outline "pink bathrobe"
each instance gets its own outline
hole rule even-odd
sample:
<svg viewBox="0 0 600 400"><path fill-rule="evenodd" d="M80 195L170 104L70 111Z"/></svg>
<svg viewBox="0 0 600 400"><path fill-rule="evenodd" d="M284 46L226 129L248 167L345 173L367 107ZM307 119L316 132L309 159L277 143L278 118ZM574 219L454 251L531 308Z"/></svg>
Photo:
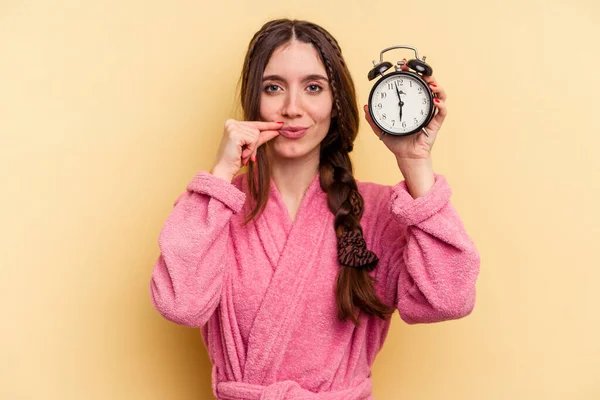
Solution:
<svg viewBox="0 0 600 400"><path fill-rule="evenodd" d="M230 183L201 170L190 182L175 204L160 233L158 243L161 252L153 271L150 286L153 305L168 320L190 327L199 327L212 364L212 386L214 397L225 400L344 399L372 399L371 366L386 337L391 322L361 313L358 329L351 321L338 322L334 289L339 268L333 215L328 208L326 195L320 187L318 174L307 189L293 223L276 185L271 181L270 195L264 214L244 227L242 222L250 204L246 173L238 176ZM471 313L475 302L475 285L479 270L479 255L450 200L451 190L444 176L436 174L434 186L422 197L413 200L404 181L392 186L359 182L358 187L365 201L364 214L361 221L367 246L380 258L378 266L370 273L377 279L374 290L384 302L397 308L402 319L409 324L428 323L461 318Z"/></svg>

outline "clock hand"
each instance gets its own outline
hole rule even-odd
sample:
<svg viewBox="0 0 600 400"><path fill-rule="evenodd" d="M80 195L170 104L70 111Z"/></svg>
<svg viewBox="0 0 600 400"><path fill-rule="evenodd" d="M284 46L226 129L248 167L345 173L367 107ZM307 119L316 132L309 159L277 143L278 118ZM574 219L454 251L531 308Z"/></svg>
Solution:
<svg viewBox="0 0 600 400"><path fill-rule="evenodd" d="M400 93L401 93L398 87L397 80L396 83L396 90L399 101L400 112L399 110L400 123L402 120L402 107L404 103L402 101Z"/></svg>

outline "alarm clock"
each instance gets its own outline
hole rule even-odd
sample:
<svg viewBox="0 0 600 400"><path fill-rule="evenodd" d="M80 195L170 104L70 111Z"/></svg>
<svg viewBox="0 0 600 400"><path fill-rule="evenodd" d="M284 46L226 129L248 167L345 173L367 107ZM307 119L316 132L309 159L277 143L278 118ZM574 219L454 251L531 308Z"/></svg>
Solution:
<svg viewBox="0 0 600 400"><path fill-rule="evenodd" d="M380 139L386 134L397 136L407 136L423 131L428 137L429 135L425 128L434 116L436 108L434 102L435 95L431 90L427 82L423 79L421 75L432 75L432 68L425 63L426 56L420 59L416 48L409 46L393 46L380 51L380 62L373 61L374 67L368 74L369 82L380 76L370 91L368 102L368 110L373 121L382 132ZM386 73L393 65L387 61L383 62L383 53L395 49L406 49L413 50L416 58L405 62L399 60L395 66L395 71ZM401 69L404 64L411 70L406 71Z"/></svg>

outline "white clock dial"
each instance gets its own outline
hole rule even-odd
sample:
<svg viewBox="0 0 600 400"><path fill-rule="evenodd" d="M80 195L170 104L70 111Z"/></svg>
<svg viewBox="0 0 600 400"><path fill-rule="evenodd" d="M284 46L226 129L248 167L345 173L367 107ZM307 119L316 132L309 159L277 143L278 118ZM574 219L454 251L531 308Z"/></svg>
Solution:
<svg viewBox="0 0 600 400"><path fill-rule="evenodd" d="M371 113L375 121L387 131L399 134L407 133L415 130L426 121L432 106L429 95L428 90L421 81L411 75L403 74L392 75L380 81L374 89L372 95L370 103Z"/></svg>

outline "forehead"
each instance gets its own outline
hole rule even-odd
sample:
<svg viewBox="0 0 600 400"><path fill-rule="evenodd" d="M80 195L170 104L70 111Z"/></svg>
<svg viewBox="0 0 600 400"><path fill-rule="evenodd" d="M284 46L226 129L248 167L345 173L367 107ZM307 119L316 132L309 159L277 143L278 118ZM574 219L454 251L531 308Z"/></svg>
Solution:
<svg viewBox="0 0 600 400"><path fill-rule="evenodd" d="M320 74L327 77L325 68L319 57L318 52L312 44L296 41L292 41L276 49L271 56L265 70L263 75L278 75L289 78L300 77L313 74Z"/></svg>

